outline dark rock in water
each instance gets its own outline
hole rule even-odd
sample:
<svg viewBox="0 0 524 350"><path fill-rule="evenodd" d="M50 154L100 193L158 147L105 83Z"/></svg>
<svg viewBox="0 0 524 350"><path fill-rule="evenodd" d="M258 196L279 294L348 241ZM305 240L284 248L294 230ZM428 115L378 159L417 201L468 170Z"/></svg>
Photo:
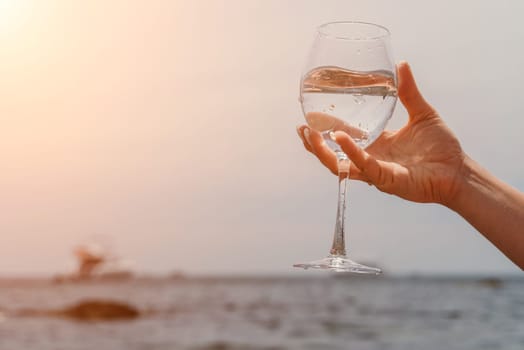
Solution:
<svg viewBox="0 0 524 350"><path fill-rule="evenodd" d="M233 312L236 311L237 307L237 305L233 302L226 302L224 305L224 309L229 312Z"/></svg>
<svg viewBox="0 0 524 350"><path fill-rule="evenodd" d="M498 289L502 287L503 287L503 280L496 278L492 277L494 278L487 278L481 279L477 282L480 284L484 286L489 287L494 289Z"/></svg>
<svg viewBox="0 0 524 350"><path fill-rule="evenodd" d="M101 282L123 282L133 280L134 276L131 272L125 271L117 271L115 272L107 272L107 273L83 276L72 274L74 275L57 275L52 278L51 282L55 284L78 283Z"/></svg>
<svg viewBox="0 0 524 350"><path fill-rule="evenodd" d="M140 311L134 307L128 304L120 302L108 300L85 300L66 308L57 310L41 309L26 309L17 311L12 315L22 317L63 317L80 321L114 321L135 319L141 315Z"/></svg>
<svg viewBox="0 0 524 350"><path fill-rule="evenodd" d="M452 320L456 319L460 319L462 315L462 313L458 310L451 310L446 313L446 318L448 319L452 319Z"/></svg>
<svg viewBox="0 0 524 350"><path fill-rule="evenodd" d="M196 347L191 348L194 350L284 350L279 346L262 346L250 345L241 343L241 344L227 342L219 341Z"/></svg>
<svg viewBox="0 0 524 350"><path fill-rule="evenodd" d="M140 312L134 307L125 303L106 300L86 300L77 304L56 312L56 315L83 321L119 320L128 319L134 319L140 316Z"/></svg>

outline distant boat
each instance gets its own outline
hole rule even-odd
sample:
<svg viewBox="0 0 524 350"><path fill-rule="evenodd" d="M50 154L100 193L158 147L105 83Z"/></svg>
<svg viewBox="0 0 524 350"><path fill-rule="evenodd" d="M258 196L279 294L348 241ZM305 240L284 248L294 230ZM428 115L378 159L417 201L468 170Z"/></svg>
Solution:
<svg viewBox="0 0 524 350"><path fill-rule="evenodd" d="M55 276L54 281L60 283L60 282L79 281L106 280L126 280L135 276L131 266L132 265L129 261L123 260L96 244L83 244L75 248L73 252L77 260L78 264L77 271L71 274Z"/></svg>

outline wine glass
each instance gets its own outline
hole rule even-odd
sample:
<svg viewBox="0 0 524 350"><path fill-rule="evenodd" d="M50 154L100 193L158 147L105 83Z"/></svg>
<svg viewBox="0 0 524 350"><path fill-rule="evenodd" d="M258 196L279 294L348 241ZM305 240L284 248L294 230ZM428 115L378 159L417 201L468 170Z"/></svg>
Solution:
<svg viewBox="0 0 524 350"><path fill-rule="evenodd" d="M346 200L349 178L350 160L334 140L334 132L339 130L348 133L361 148L365 148L374 142L381 134L392 115L397 99L397 85L396 72L390 49L390 32L384 27L370 23L358 22L333 22L319 26L301 81L300 100L304 115L309 127L321 133L326 143L336 154L338 161L338 178L339 184L338 205L333 244L329 255L323 259L293 265L306 269L318 269L365 274L381 274L381 269L363 265L353 261L346 256L345 241L345 220Z"/></svg>

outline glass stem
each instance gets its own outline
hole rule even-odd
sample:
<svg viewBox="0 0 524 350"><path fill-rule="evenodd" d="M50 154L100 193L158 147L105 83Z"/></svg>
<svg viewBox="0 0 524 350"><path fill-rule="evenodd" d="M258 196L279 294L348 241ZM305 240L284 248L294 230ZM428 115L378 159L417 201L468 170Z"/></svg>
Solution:
<svg viewBox="0 0 524 350"><path fill-rule="evenodd" d="M338 179L339 183L338 198L337 215L333 243L332 247L330 251L331 256L346 256L345 241L345 223L346 201L346 196L349 182L350 162L347 156L341 152L337 152L338 164Z"/></svg>

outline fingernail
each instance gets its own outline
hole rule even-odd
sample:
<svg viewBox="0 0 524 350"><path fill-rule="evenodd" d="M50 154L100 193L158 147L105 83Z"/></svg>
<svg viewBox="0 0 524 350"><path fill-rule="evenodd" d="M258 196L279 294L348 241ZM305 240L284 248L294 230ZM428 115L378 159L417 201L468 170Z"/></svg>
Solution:
<svg viewBox="0 0 524 350"><path fill-rule="evenodd" d="M333 134L334 141L338 143L338 139L345 136L345 133L341 131L335 131Z"/></svg>
<svg viewBox="0 0 524 350"><path fill-rule="evenodd" d="M406 69L411 70L411 68L408 62L404 60L403 60L399 62L399 67L403 66Z"/></svg>
<svg viewBox="0 0 524 350"><path fill-rule="evenodd" d="M309 145L311 145L310 136L310 131L308 127L307 126L304 130L304 136Z"/></svg>

